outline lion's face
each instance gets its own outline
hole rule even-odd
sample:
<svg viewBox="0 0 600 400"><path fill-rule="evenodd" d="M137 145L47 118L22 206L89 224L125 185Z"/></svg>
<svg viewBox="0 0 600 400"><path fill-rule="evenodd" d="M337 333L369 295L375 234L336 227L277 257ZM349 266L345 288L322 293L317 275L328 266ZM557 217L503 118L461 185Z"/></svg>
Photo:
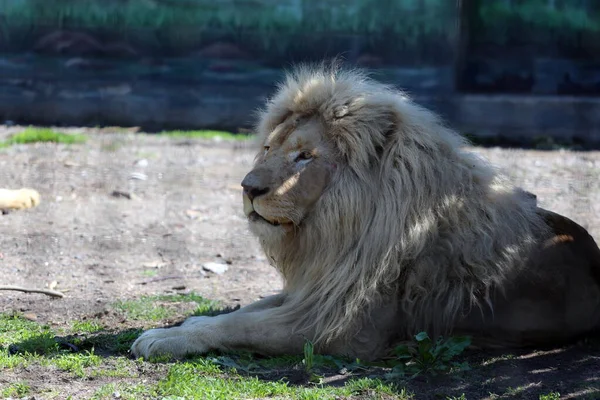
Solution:
<svg viewBox="0 0 600 400"><path fill-rule="evenodd" d="M295 227L299 227L310 212L311 208L327 188L336 165L333 148L324 138L322 123L316 115L307 117L292 113L266 135L263 148L257 156L254 168L242 180L244 212L253 227L262 230L277 229L290 232Z"/></svg>

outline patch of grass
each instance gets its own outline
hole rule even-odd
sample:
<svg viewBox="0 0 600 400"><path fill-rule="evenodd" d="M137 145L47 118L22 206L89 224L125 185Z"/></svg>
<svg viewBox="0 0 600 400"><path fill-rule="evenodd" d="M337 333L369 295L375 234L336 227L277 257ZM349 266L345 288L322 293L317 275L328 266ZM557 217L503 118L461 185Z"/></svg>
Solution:
<svg viewBox="0 0 600 400"><path fill-rule="evenodd" d="M18 316L11 316L4 314L0 314L0 348L4 348L8 355L8 347L12 346L12 353L31 354L47 354L58 350L58 345L54 338L54 334L48 326L40 325L36 323L22 318Z"/></svg>
<svg viewBox="0 0 600 400"><path fill-rule="evenodd" d="M5 369L11 370L17 368L27 367L30 363L30 357L26 357L20 354L10 355L7 349L0 349L0 370Z"/></svg>
<svg viewBox="0 0 600 400"><path fill-rule="evenodd" d="M173 309L160 306L156 306L156 296L145 296L139 299L119 301L114 304L114 308L124 313L128 319L150 321L159 321L168 318L177 312Z"/></svg>
<svg viewBox="0 0 600 400"><path fill-rule="evenodd" d="M182 361L172 362L165 360L160 365L132 359L125 355L134 340L142 331L135 329L114 333L95 331L102 326L95 320L74 322L64 332L78 331L76 335L57 338L49 327L14 316L0 315L0 375L5 369L32 366L67 379L84 381L102 379L106 384L94 392L93 399L110 399L116 396L122 399L157 398L215 399L260 398L269 397L303 399L327 399L355 397L407 400L412 397L392 384L388 384L378 379L349 377L347 383L340 387L308 383L292 385L278 379L282 371L303 377L302 356L264 358L242 352L224 355L215 353ZM211 312L217 304L195 294L179 294L149 297L152 301L165 303L194 302L200 312ZM18 397L36 395L26 382L16 381L0 389L0 397ZM311 369L320 372L320 368L338 369L347 361L318 354L312 354ZM137 382L144 371L152 371L158 382ZM56 386L56 398L68 398L68 389ZM308 347L305 359L311 354ZM19 376L18 369L14 375Z"/></svg>
<svg viewBox="0 0 600 400"><path fill-rule="evenodd" d="M21 132L13 135L6 140L5 144L9 145L16 144L26 144L42 142L49 142L67 144L73 144L82 143L87 140L86 136L78 134L68 134L55 131L49 128L28 127Z"/></svg>
<svg viewBox="0 0 600 400"><path fill-rule="evenodd" d="M323 378L323 377L314 372L315 362L314 348L314 344L310 340L306 340L303 349L304 357L302 361L305 367L305 371L309 374L309 381L315 383L321 383Z"/></svg>
<svg viewBox="0 0 600 400"><path fill-rule="evenodd" d="M72 325L72 329L74 332L85 333L93 333L98 332L104 329L102 325L98 321L90 320L83 321L74 321Z"/></svg>
<svg viewBox="0 0 600 400"><path fill-rule="evenodd" d="M112 383L101 386L90 399L94 400L104 400L102 399L111 400L117 398L124 400L136 400L142 398L156 398L156 393L154 387L146 384L141 384L133 385L125 383Z"/></svg>
<svg viewBox="0 0 600 400"><path fill-rule="evenodd" d="M4 398L21 397L25 396L30 393L31 387L25 382L18 382L7 385L9 386L0 390L0 395Z"/></svg>
<svg viewBox="0 0 600 400"><path fill-rule="evenodd" d="M177 310L174 303L187 303L191 302L196 303L196 307L191 315L209 315L218 311L219 307L219 302L206 299L194 293L189 294L162 295L152 296L144 296L139 299L134 300L118 301L113 305L116 309L126 314L128 318L136 320L155 321L163 320L176 314Z"/></svg>
<svg viewBox="0 0 600 400"><path fill-rule="evenodd" d="M403 391L397 392L394 387L376 379L365 378L356 380L351 380L342 387L331 387L319 386L313 387L291 386L284 382L263 381L255 377L245 377L231 373L227 375L220 374L213 367L206 364L206 359L200 359L196 361L176 364L171 367L165 379L159 382L157 386L158 394L164 396L177 396L189 399L220 399L277 397L312 400L329 399L365 394L373 391L380 395L387 395L402 399L407 399L411 397Z"/></svg>
<svg viewBox="0 0 600 400"><path fill-rule="evenodd" d="M252 137L251 135L243 134L236 134L229 132L225 131L209 130L176 130L172 131L164 131L159 134L174 137L192 138L205 139L213 139L217 138L225 140L246 140Z"/></svg>
<svg viewBox="0 0 600 400"><path fill-rule="evenodd" d="M223 367L236 373L241 372L248 374L261 375L268 374L275 370L285 369L290 370L303 363L302 357L296 356L287 356L271 357L258 359L253 354L245 352L237 352L232 354L222 355L208 355L206 359L210 361L215 367Z"/></svg>
<svg viewBox="0 0 600 400"><path fill-rule="evenodd" d="M54 358L49 358L48 363L54 365L61 370L72 373L78 377L83 378L89 376L87 369L93 367L99 366L102 362L102 358L91 351L86 351L86 352L70 354L61 354Z"/></svg>
<svg viewBox="0 0 600 400"><path fill-rule="evenodd" d="M541 395L539 396L539 400L559 400L561 397L560 393L556 392L549 392L551 393Z"/></svg>
<svg viewBox="0 0 600 400"><path fill-rule="evenodd" d="M452 337L445 339L441 337L434 342L426 332L421 332L415 336L415 343L413 344L399 346L395 348L396 358L389 363L394 364L392 372L389 376L390 378L399 377L410 375L414 376L425 373L435 375L441 372L448 372L452 370L464 370L469 368L468 363L458 363L452 359L459 355L470 345L471 341L469 337Z"/></svg>
<svg viewBox="0 0 600 400"><path fill-rule="evenodd" d="M156 269L146 269L142 271L141 275L145 277L154 277L158 275L158 270Z"/></svg>

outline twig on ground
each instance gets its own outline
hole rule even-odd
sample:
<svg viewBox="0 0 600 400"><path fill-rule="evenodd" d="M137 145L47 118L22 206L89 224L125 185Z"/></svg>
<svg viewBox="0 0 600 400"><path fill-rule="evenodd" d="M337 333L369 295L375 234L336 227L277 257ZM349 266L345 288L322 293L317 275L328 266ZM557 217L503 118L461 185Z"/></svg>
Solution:
<svg viewBox="0 0 600 400"><path fill-rule="evenodd" d="M145 284L151 283L168 280L175 279L182 279L185 277L178 275L172 275L168 276L158 277L139 282L137 283L141 285L147 285Z"/></svg>
<svg viewBox="0 0 600 400"><path fill-rule="evenodd" d="M47 295L53 297L62 298L65 296L63 292L48 289L44 289L26 288L17 286L7 285L0 285L0 290L8 290L19 291L27 293L39 293Z"/></svg>

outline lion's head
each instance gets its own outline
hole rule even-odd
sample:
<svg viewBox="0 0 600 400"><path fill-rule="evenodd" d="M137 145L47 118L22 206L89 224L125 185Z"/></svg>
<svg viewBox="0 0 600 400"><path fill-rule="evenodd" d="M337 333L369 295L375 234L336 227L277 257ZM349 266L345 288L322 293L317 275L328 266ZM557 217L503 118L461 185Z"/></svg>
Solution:
<svg viewBox="0 0 600 400"><path fill-rule="evenodd" d="M242 183L245 215L254 223L268 225L288 231L293 226L299 226L306 217L310 209L320 197L330 182L332 175L336 168L336 158L335 149L325 136L325 127L317 115L306 115L290 112L272 129L264 140L262 151L258 154L255 168L247 174Z"/></svg>
<svg viewBox="0 0 600 400"><path fill-rule="evenodd" d="M243 180L245 212L266 253L285 278L286 291L293 295L287 305L298 319L298 325L315 330L317 339L327 340L348 332L356 318L383 297L395 296L415 326L406 325L407 329L443 329L466 303L485 303L487 290L492 284L508 279L519 266L519 260L543 227L533 199L511 185L481 159L463 149L466 143L461 136L444 126L434 114L418 106L400 91L369 79L359 72L327 68L300 68L290 74L263 111L257 128L260 145L254 167Z"/></svg>

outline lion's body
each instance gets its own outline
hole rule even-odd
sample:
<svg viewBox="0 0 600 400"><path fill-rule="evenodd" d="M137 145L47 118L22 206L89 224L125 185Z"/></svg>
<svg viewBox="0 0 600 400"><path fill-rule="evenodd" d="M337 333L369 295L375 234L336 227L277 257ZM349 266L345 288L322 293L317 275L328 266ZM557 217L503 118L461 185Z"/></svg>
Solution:
<svg viewBox="0 0 600 400"><path fill-rule="evenodd" d="M0 210L17 210L35 207L40 203L40 195L36 190L27 188L17 189L8 189L0 188Z"/></svg>
<svg viewBox="0 0 600 400"><path fill-rule="evenodd" d="M535 196L515 187L482 160L463 150L464 139L440 123L436 116L413 103L402 94L353 72L301 69L290 75L264 111L258 129L262 147L253 170L244 178L244 210L268 257L286 280L282 294L220 317L190 319L181 327L146 332L133 346L134 353L146 356L165 352L176 355L240 348L268 354L299 353L306 338L316 341L319 351L368 358L380 357L395 343L426 329L431 334L469 334L480 346L514 346L556 343L571 340L600 328L600 250L586 231L571 220L538 208Z"/></svg>

